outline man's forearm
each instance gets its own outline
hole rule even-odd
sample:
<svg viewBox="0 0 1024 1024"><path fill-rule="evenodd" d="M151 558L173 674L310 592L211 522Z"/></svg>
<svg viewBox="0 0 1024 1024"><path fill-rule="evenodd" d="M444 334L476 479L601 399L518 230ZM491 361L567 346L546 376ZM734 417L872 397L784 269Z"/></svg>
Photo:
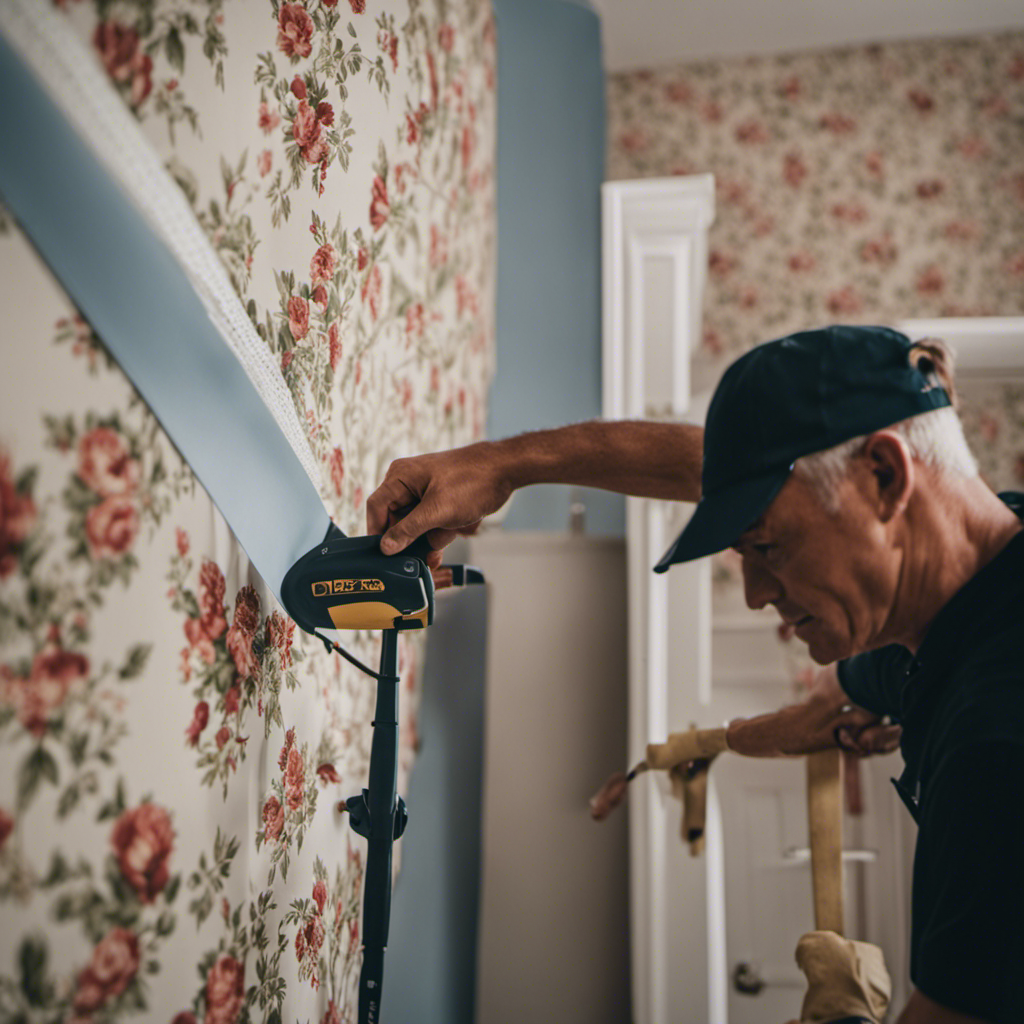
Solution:
<svg viewBox="0 0 1024 1024"><path fill-rule="evenodd" d="M703 431L700 426L639 421L611 421L593 420L550 430L533 432L493 443L491 447L513 489L540 483L561 483L593 487L635 496L674 500L697 501L700 495Z"/></svg>
<svg viewBox="0 0 1024 1024"><path fill-rule="evenodd" d="M836 746L833 721L838 721L838 714L816 714L805 704L798 704L755 717L732 720L728 725L727 740L730 749L745 756L756 757L780 757L805 755Z"/></svg>
<svg viewBox="0 0 1024 1024"><path fill-rule="evenodd" d="M736 719L729 723L726 738L729 748L738 754L754 757L801 756L837 746L835 735L837 729L843 727L858 730L877 721L877 716L851 704L839 684L836 669L833 665L818 671L812 688L801 702L756 717Z"/></svg>

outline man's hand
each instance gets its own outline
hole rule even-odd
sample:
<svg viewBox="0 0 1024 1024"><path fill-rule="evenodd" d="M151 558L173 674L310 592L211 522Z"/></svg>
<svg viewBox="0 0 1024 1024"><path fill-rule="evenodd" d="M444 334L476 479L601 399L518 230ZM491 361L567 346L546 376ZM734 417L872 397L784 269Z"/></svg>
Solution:
<svg viewBox="0 0 1024 1024"><path fill-rule="evenodd" d="M853 1018L877 1023L885 1016L892 995L892 983L880 948L869 943L846 939L834 932L819 930L803 935L797 944L796 961L809 982L800 1013L800 1024L827 1024Z"/></svg>
<svg viewBox="0 0 1024 1024"><path fill-rule="evenodd" d="M420 536L426 535L435 552L427 560L432 569L441 564L441 551L459 535L474 534L484 517L498 510L510 497L513 487L505 477L502 464L491 443L482 442L462 448L393 461L384 480L367 502L367 527L370 534L383 533L381 548L385 554L395 554Z"/></svg>
<svg viewBox="0 0 1024 1024"><path fill-rule="evenodd" d="M745 756L799 756L839 746L862 755L891 752L898 746L901 731L899 726L887 725L875 714L852 704L839 684L835 665L819 670L807 696L801 703L784 708L779 711L747 719L735 719L728 725L727 740L730 749Z"/></svg>

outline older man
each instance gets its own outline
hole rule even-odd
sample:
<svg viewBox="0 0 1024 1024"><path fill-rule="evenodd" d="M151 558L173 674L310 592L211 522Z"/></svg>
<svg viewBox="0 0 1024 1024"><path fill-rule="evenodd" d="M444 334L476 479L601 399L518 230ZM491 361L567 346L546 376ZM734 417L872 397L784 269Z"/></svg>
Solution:
<svg viewBox="0 0 1024 1024"><path fill-rule="evenodd" d="M699 501L694 515L656 570L732 546L741 554L747 603L756 609L772 603L821 665L837 662L842 693L826 673L810 703L784 713L774 750L789 753L819 748L844 724L863 753L886 740L877 719L888 715L900 723L906 769L897 787L920 826L914 869L911 972L916 988L897 1024L1024 1023L1024 990L1015 973L1024 958L1024 804L1024 546L1016 496L997 497L979 478L953 407L952 376L943 346L910 340L886 328L832 327L793 335L758 347L730 366L716 391L704 431L692 426L635 422L592 422L395 462L368 504L369 531L385 533L382 549L395 552L425 532L438 550L502 505L514 490L529 483L576 483L647 497ZM770 753L750 722L730 726L728 743L739 752ZM873 714L843 718L838 706L848 699Z"/></svg>

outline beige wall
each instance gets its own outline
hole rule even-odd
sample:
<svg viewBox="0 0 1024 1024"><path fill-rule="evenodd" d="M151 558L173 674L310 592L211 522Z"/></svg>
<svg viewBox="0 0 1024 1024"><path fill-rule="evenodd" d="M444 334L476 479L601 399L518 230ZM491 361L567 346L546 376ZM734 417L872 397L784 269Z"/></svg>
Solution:
<svg viewBox="0 0 1024 1024"><path fill-rule="evenodd" d="M556 1020L561 1024L621 1024L629 1019L627 818L623 810L600 826L589 819L588 799L609 774L624 768L627 706L625 550L623 540L532 533L489 534L471 541L471 560L485 569L490 589L481 926L477 996L477 1024Z"/></svg>

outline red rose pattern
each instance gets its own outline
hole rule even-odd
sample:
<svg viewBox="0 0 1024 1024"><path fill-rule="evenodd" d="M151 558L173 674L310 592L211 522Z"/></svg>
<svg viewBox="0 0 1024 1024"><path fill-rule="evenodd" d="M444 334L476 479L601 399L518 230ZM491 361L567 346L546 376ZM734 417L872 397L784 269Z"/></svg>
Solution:
<svg viewBox="0 0 1024 1024"><path fill-rule="evenodd" d="M135 505L131 500L121 497L109 497L90 509L85 519L85 534L90 557L95 560L114 558L125 553L132 547L140 527L140 517Z"/></svg>
<svg viewBox="0 0 1024 1024"><path fill-rule="evenodd" d="M16 489L9 457L0 449L0 578L9 575L17 565L17 552L28 536L36 519L36 509L31 496Z"/></svg>
<svg viewBox="0 0 1024 1024"><path fill-rule="evenodd" d="M200 570L199 597L200 617L186 620L184 624L184 631L190 646L183 653L183 658L187 658L190 651L195 650L206 664L212 664L215 659L214 641L222 635L227 626L224 604L225 580L219 568L211 560L205 560Z"/></svg>
<svg viewBox="0 0 1024 1024"><path fill-rule="evenodd" d="M310 164L320 163L329 156L329 145L323 133L322 125L315 110L311 108L307 100L303 99L299 102L292 129L292 135L304 159Z"/></svg>
<svg viewBox="0 0 1024 1024"><path fill-rule="evenodd" d="M378 265L374 263L361 289L361 298L368 308L371 320L376 321L381 314L382 288L382 275Z"/></svg>
<svg viewBox="0 0 1024 1024"><path fill-rule="evenodd" d="M238 1016L244 1001L244 964L226 954L219 957L211 968L207 977L205 991L206 1011L203 1024L234 1024Z"/></svg>
<svg viewBox="0 0 1024 1024"><path fill-rule="evenodd" d="M332 105L326 101L322 101L317 105L316 112L316 118L324 125L330 128L334 123L334 111Z"/></svg>
<svg viewBox="0 0 1024 1024"><path fill-rule="evenodd" d="M285 738L285 742L280 752L278 760L278 766L283 773L287 767L289 754L294 745L295 739L295 732L294 728L290 728L286 731Z"/></svg>
<svg viewBox="0 0 1024 1024"><path fill-rule="evenodd" d="M918 274L915 283L915 288L920 295L934 295L941 294L945 287L945 278L940 268L934 265L930 265Z"/></svg>
<svg viewBox="0 0 1024 1024"><path fill-rule="evenodd" d="M251 585L245 585L239 591L235 600L235 607L232 626L252 637L260 627L261 618L259 596Z"/></svg>
<svg viewBox="0 0 1024 1024"><path fill-rule="evenodd" d="M280 124L281 120L280 114L275 110L271 110L266 102L261 102L258 111L258 126L265 134L269 134Z"/></svg>
<svg viewBox="0 0 1024 1024"><path fill-rule="evenodd" d="M334 447L329 458L329 463L331 480L337 495L341 496L343 488L344 478L344 453L341 447Z"/></svg>
<svg viewBox="0 0 1024 1024"><path fill-rule="evenodd" d="M310 267L310 278L312 284L332 281L337 268L337 254L333 246L328 243L319 247L311 260Z"/></svg>
<svg viewBox="0 0 1024 1024"><path fill-rule="evenodd" d="M262 812L262 817L264 825L264 834L266 842L271 842L279 838L283 830L284 818L284 809L275 796L271 796L264 804Z"/></svg>
<svg viewBox="0 0 1024 1024"><path fill-rule="evenodd" d="M834 292L827 297L826 304L829 313L838 316L855 315L861 311L863 304L855 289L851 286L847 286Z"/></svg>
<svg viewBox="0 0 1024 1024"><path fill-rule="evenodd" d="M173 849L174 833L168 812L160 806L145 802L136 808L127 810L116 820L111 836L111 844L121 872L143 903L151 903L167 884L169 877L168 862Z"/></svg>
<svg viewBox="0 0 1024 1024"><path fill-rule="evenodd" d="M317 880L313 887L312 897L317 907L317 911L322 914L327 897L327 891L325 883L321 880Z"/></svg>
<svg viewBox="0 0 1024 1024"><path fill-rule="evenodd" d="M423 303L413 303L407 308L406 315L406 322L405 327L406 333L410 341L414 341L422 338L424 333L426 324L425 315L425 308Z"/></svg>
<svg viewBox="0 0 1024 1024"><path fill-rule="evenodd" d="M253 636L239 629L233 625L228 631L226 637L226 646L240 678L245 679L253 677L257 674L259 666L253 651Z"/></svg>
<svg viewBox="0 0 1024 1024"><path fill-rule="evenodd" d="M328 331L329 361L333 372L337 372L338 366L340 362L342 354L342 344L340 338L340 331L337 323L332 323Z"/></svg>
<svg viewBox="0 0 1024 1024"><path fill-rule="evenodd" d="M141 473L138 462L131 457L124 439L111 428L98 427L89 431L80 439L78 449L79 461L78 474L84 483L101 497L132 494L137 488Z"/></svg>
<svg viewBox="0 0 1024 1024"><path fill-rule="evenodd" d="M51 643L34 657L28 677L19 676L7 666L0 666L0 694L6 704L14 708L20 723L29 733L38 738L44 736L75 684L84 682L89 672L89 660L83 655L71 652Z"/></svg>
<svg viewBox="0 0 1024 1024"><path fill-rule="evenodd" d="M318 967L319 952L324 939L325 931L321 916L317 914L300 928L296 935L295 945L296 957L300 965L300 979L304 974L310 977L312 988L319 988Z"/></svg>
<svg viewBox="0 0 1024 1024"><path fill-rule="evenodd" d="M200 598L201 620L205 632L212 638L217 638L227 625L224 615L224 600L226 583L223 574L217 565L212 560L204 560L200 572Z"/></svg>
<svg viewBox="0 0 1024 1024"><path fill-rule="evenodd" d="M378 33L378 46L383 53L390 58L394 72L398 70L398 38L393 33L383 30Z"/></svg>
<svg viewBox="0 0 1024 1024"><path fill-rule="evenodd" d="M376 175L373 182L370 210L370 223L374 230L380 230L387 221L390 210L386 184L380 176Z"/></svg>
<svg viewBox="0 0 1024 1024"><path fill-rule="evenodd" d="M189 745L195 747L198 743L201 734L207 726L209 718L209 704L205 701L199 701L195 707L192 720L186 731L186 736Z"/></svg>
<svg viewBox="0 0 1024 1024"><path fill-rule="evenodd" d="M293 3L285 3L281 5L278 17L278 25L277 46L283 53L293 59L308 57L312 51L311 43L314 27L312 18L301 4Z"/></svg>
<svg viewBox="0 0 1024 1024"><path fill-rule="evenodd" d="M327 899L327 888L323 880L318 879L314 884L312 894L314 909L311 916L301 923L296 933L295 944L296 957L300 966L300 978L308 977L313 988L319 988L319 954L325 935L325 931L322 915Z"/></svg>
<svg viewBox="0 0 1024 1024"><path fill-rule="evenodd" d="M783 179L785 183L795 188L799 187L807 175L808 171L805 163L799 154L791 153L785 155L783 165Z"/></svg>
<svg viewBox="0 0 1024 1024"><path fill-rule="evenodd" d="M115 927L95 946L89 965L79 974L73 1002L74 1008L78 1013L89 1014L99 1009L112 999L124 992L137 974L140 962L138 937L131 930L121 927Z"/></svg>
<svg viewBox="0 0 1024 1024"><path fill-rule="evenodd" d="M112 20L98 23L93 34L93 44L108 74L115 82L128 87L130 106L137 107L147 98L152 88L151 74L153 65L152 58L141 50L139 36L135 29Z"/></svg>
<svg viewBox="0 0 1024 1024"><path fill-rule="evenodd" d="M292 811L300 808L303 804L305 795L304 791L305 783L305 767L301 754L297 748L293 746L288 750L286 765L284 772L284 786L287 805Z"/></svg>
<svg viewBox="0 0 1024 1024"><path fill-rule="evenodd" d="M297 342L306 336L309 329L309 305L308 301L298 296L291 296L288 301L288 307L289 327L293 337Z"/></svg>

